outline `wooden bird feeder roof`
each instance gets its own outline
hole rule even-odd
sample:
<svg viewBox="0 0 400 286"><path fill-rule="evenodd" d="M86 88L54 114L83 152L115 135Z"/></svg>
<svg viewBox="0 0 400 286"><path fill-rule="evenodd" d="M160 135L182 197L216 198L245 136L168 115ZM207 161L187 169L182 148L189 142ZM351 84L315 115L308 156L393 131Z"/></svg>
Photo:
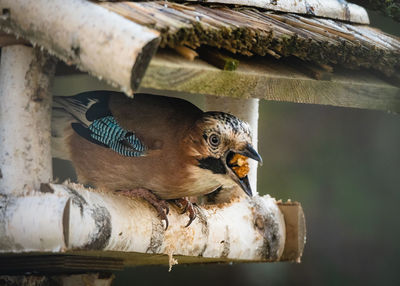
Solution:
<svg viewBox="0 0 400 286"><path fill-rule="evenodd" d="M294 56L302 60L320 64L342 65L352 69L363 68L371 68L389 76L393 75L400 65L400 43L399 39L367 25L323 18L315 16L294 14L242 6L234 7L223 5L208 6L199 4L190 4L184 5L162 1L153 1L149 2L122 2L118 3L104 2L102 6L123 16L130 20L158 31L161 36L160 48L168 47L172 48L185 45L195 49L202 45L206 45L224 49L231 52L250 56L255 55L265 56L269 54L279 58L283 57Z"/></svg>
<svg viewBox="0 0 400 286"><path fill-rule="evenodd" d="M83 0L64 5L63 17L56 18L47 14L40 15L41 9L36 11L37 18L32 20L33 26L23 19L13 19L6 4L2 6L4 15L0 20L0 26L2 30L22 37L34 44L41 46L67 63L105 80L130 95L138 88L148 65L157 47L178 49L183 48L197 49L201 47L208 48L212 47L231 52L236 56L259 56L280 59L292 58L296 66L306 65L310 64L331 72L335 67L344 67L348 69L369 69L396 82L400 76L398 71L400 66L400 39L368 26L369 20L366 10L357 5L337 0L310 0L306 1L294 0L267 1L261 0L213 0L199 1L191 0L183 4L166 1L138 1L132 2L108 1L88 2ZM118 42L125 32L127 40L131 34L135 36L134 41L111 46L109 52L99 53L95 52L105 50L105 43ZM71 27L68 37L61 39L60 35L66 33L64 27L66 23L79 23ZM87 9L74 19L74 11L78 11L77 7L86 5ZM82 36L84 30L97 25L97 29ZM131 48L138 54L137 58L129 58ZM95 20L83 21L86 15L93 16ZM0 38L0 45L6 45L8 41ZM85 47L85 42L92 42L92 48ZM65 47L60 48L60 42L67 42ZM101 37L90 39L100 32ZM49 27L54 27L46 33L42 33ZM233 69L237 68L237 62L233 62ZM119 14L125 21L117 20ZM321 75L311 77L321 80ZM104 7L110 12L98 10ZM136 28L128 27L130 22ZM295 62L300 59L304 64ZM286 61L284 65L291 66ZM120 53L125 50L127 54Z"/></svg>

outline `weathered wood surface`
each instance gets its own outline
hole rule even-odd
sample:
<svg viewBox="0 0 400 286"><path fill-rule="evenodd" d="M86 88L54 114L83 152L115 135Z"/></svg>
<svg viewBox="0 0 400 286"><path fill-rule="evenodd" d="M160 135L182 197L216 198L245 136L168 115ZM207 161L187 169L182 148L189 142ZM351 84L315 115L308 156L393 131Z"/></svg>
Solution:
<svg viewBox="0 0 400 286"><path fill-rule="evenodd" d="M343 65L349 68L371 68L387 75L391 75L400 69L400 42L398 38L391 36L371 27L315 17L308 17L290 13L278 13L271 11L259 10L249 7L229 7L222 5L207 6L198 4L184 5L162 1L152 1L150 2L135 2L101 3L102 6L123 16L132 21L159 31L161 35L161 47L173 47L185 45L193 48L197 48L202 45L207 45L246 55L272 55L277 58L282 57L295 56L301 59L319 64ZM311 1L300 1L305 4Z"/></svg>
<svg viewBox="0 0 400 286"><path fill-rule="evenodd" d="M365 9L359 6L345 1L333 0L281 0L277 1L257 0L187 0L192 2L228 4L249 6L284 12L303 14L311 16L316 16L364 24L369 24L369 18Z"/></svg>
<svg viewBox="0 0 400 286"><path fill-rule="evenodd" d="M52 98L49 89L50 84L55 68L55 61L46 54L37 49L19 45L15 45L2 48L0 67L0 194L10 193L17 194L40 188L40 183L52 180L51 154L50 150L51 144L51 136L50 131Z"/></svg>
<svg viewBox="0 0 400 286"><path fill-rule="evenodd" d="M318 104L348 107L383 110L400 113L400 88L392 85L367 72L360 71L356 72L342 69L337 69L331 76L331 80L315 80L302 73L294 67L290 67L277 61L263 58L242 59L237 70L233 72L222 71L198 59L191 62L171 53L165 52L157 55L151 62L143 80L141 87L161 91L166 91L221 96L228 96L236 98L257 98L278 101Z"/></svg>
<svg viewBox="0 0 400 286"><path fill-rule="evenodd" d="M26 39L34 45L40 46L70 65L75 65L84 71L88 71L94 75L105 80L111 84L117 86L130 96L136 90L147 66L159 43L159 32L139 25L105 9L89 1L81 0L73 0L69 1L57 0L50 1L44 0L27 1L21 0L5 0L0 2L0 10L2 14L0 18L0 26L1 30L17 35Z"/></svg>
<svg viewBox="0 0 400 286"><path fill-rule="evenodd" d="M275 200L269 196L237 199L229 203L214 205L205 205L200 207L198 217L189 227L185 228L188 219L187 215L181 215L179 210L171 206L169 216L170 225L167 231L151 206L139 199L131 199L112 193L104 193L92 190L87 190L77 184L61 185L50 184L40 192L32 192L27 196L3 196L0 202L0 250L2 259L12 254L16 262L18 255L31 254L36 260L38 255L78 255L77 260L83 261L87 256L95 257L123 259L125 265L137 265L173 263L173 257L178 259L179 263L189 263L243 261L280 261L286 244L286 229L285 220ZM98 269L102 266L94 261L87 264ZM29 264L29 260L24 260L25 265Z"/></svg>
<svg viewBox="0 0 400 286"><path fill-rule="evenodd" d="M14 275L28 272L33 273L76 273L92 271L116 271L124 269L124 260L120 257L107 257L107 254L103 255L99 252L97 252L96 256L90 255L77 255L62 253L50 253L27 252L23 253L0 253L0 274L12 274Z"/></svg>

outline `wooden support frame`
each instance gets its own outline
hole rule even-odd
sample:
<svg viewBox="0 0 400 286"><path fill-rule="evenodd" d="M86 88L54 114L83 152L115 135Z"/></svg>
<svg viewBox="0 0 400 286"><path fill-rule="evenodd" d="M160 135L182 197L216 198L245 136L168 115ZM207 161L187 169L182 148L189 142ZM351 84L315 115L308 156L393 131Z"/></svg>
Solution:
<svg viewBox="0 0 400 286"><path fill-rule="evenodd" d="M171 209L169 230L164 231L164 227L152 208L146 203L139 200L133 200L129 203L123 198L110 194L100 193L85 189L78 185L52 185L42 184L38 181L30 182L30 176L18 175L20 180L28 189L9 191L14 181L2 185L0 223L1 261L12 255L14 259L16 269L25 269L33 257L41 257L50 261L57 259L64 265L71 265L63 270L70 271L73 264L82 265L82 261L93 261L88 264L92 270L104 271L110 268L102 266L113 261L122 265L139 265L168 263L171 267L178 257L181 263L189 263L263 261L281 261L286 245L293 245L287 241L285 219L277 203L271 197L238 198L232 202L204 206L199 209L199 218L188 228L182 227L186 224L187 216L178 214L176 209ZM250 101L247 109L241 109L243 103L224 101L221 106L221 99L209 99L209 106L228 108L256 126L258 104L257 100ZM23 55L28 54L35 58L34 49L23 46L11 46L3 49L2 71L11 70L7 62L11 55L8 51L21 50ZM35 66L28 61L18 60L22 67L12 72L17 82L8 81L17 87L23 80L16 75L25 76ZM36 124L33 131L38 139L45 143L44 158L50 154L48 146L49 134L41 130L43 124ZM40 82L46 95L51 74L49 71ZM46 112L38 118L47 118L45 125L50 122L48 116L49 112L48 108L38 108ZM50 266L46 263L45 268L38 266L36 271L48 271ZM24 133L26 128L31 128L30 124L21 126L19 133ZM291 261L299 260L302 253L298 252L297 258L290 257ZM48 178L51 174L51 169L44 168ZM39 64L35 71L49 66ZM36 169L44 167L41 161ZM15 139L15 135L10 135L8 140ZM43 97L42 102L50 105ZM1 149L3 155L9 152ZM22 90L21 99L26 94ZM30 118L24 123L32 123ZM2 122L9 121L5 117ZM12 113L14 106L9 108ZM19 117L14 120L19 122ZM42 181L48 182L49 178ZM244 235L243 229L247 229Z"/></svg>
<svg viewBox="0 0 400 286"><path fill-rule="evenodd" d="M400 113L400 87L392 84L372 73L367 71L356 71L341 69L337 69L332 72L329 80L317 80L304 73L302 68L297 68L270 58L241 59L240 65L236 71L223 71L211 65L200 59L189 61L172 51L164 50L159 50L150 63L138 92L151 92L168 96L198 94L239 99L247 99L251 98L287 102L328 105L333 106L379 110ZM77 94L83 87L86 91L95 86L100 89L113 89L109 86L90 76L77 73L61 66L56 81L58 87L65 82L76 82L81 81L85 84L77 89L74 85L68 84L68 88L62 90L54 89L55 94Z"/></svg>
<svg viewBox="0 0 400 286"><path fill-rule="evenodd" d="M33 152L38 158L33 160L33 171L45 175L19 174L11 176L11 172L6 171L1 179L0 222L1 265L10 255L14 258L16 270L26 270L33 258L55 261L67 266L58 270L71 271L73 265L89 264L89 269L82 265L82 270L110 270L109 264L114 261L117 268L123 265L140 265L169 263L170 267L176 262L175 257L182 263L273 261L299 261L302 254L302 247L292 250L286 249L294 244L287 240L285 218L275 200L269 197L239 198L229 203L222 203L213 206L209 205L201 207L199 217L190 228L184 228L186 216L180 216L176 210L171 211L170 226L166 232L152 209L144 202L132 200L132 204L126 204L126 199L111 197L114 195L94 192L77 185L64 186L42 184L49 182L51 177L51 165L48 161L50 153L49 142L49 108L51 99L48 89L54 65L51 58L40 61L36 59L42 54L27 46L11 46L3 49L2 70L0 81L17 87L25 80L24 90L8 90L8 84L1 85L3 94L18 93L16 100L22 100L18 105L7 106L7 101L14 102L8 97L3 97L1 103L2 111L8 111L15 115L15 124L23 123L20 128L13 129L19 134L25 134L29 128L40 142ZM244 101L231 101L224 99L210 97L207 104L211 108L224 109L250 122L253 128L257 129L258 109L258 100ZM15 112L15 106L24 106L24 96L28 95L30 100L41 102L42 106L33 108L39 116L22 121L24 113ZM21 142L10 128L2 128L1 138ZM4 144L0 154L0 158L16 153L13 144ZM113 234L108 225L115 216L114 225L122 224L120 232ZM13 57L21 66L13 71L7 62ZM25 166L9 165L8 170L26 171ZM47 264L43 267L37 266L35 271L48 271L52 266ZM4 112L2 122L7 122L13 117ZM136 226L132 227L131 222L122 219L135 217ZM22 59L8 51L22 51ZM36 74L31 81L25 79L33 72ZM132 238L136 239L135 244L125 242ZM15 82L7 78L8 75L15 76ZM295 205L298 212L302 213L301 206ZM297 255L283 256L288 251ZM146 224L151 227L143 229L142 225ZM128 235L122 235L128 229ZM248 230L243 234L243 228ZM305 241L303 236L299 241ZM305 233L304 229L298 233ZM25 149L33 146L24 146ZM6 164L2 161L2 167Z"/></svg>

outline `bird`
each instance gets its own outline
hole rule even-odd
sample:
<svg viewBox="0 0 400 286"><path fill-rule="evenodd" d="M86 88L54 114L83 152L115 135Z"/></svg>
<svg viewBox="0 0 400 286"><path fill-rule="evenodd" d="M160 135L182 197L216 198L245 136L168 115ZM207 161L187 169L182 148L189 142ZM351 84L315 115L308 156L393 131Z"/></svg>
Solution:
<svg viewBox="0 0 400 286"><path fill-rule="evenodd" d="M246 159L250 158L262 163L262 159L252 144L252 135L249 124L230 114L217 111L204 112L193 104L183 99L152 94L136 93L132 99L117 91L98 90L85 92L72 96L53 96L53 109L52 135L56 142L56 157L71 160L76 171L79 183L133 197L141 197L152 205L168 228L168 201L173 201L185 211L189 213L188 227L196 216L196 210L188 197L205 195L224 188L240 187L249 196L253 195L246 172L239 175L236 155Z"/></svg>

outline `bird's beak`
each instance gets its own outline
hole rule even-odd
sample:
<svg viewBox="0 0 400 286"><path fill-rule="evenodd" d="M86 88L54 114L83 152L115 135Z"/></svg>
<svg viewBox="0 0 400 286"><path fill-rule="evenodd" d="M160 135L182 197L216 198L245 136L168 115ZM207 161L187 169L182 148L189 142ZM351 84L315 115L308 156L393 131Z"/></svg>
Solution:
<svg viewBox="0 0 400 286"><path fill-rule="evenodd" d="M250 197L252 197L252 192L248 177L249 176L245 176L245 177L241 179L239 178L238 177L238 182L243 191Z"/></svg>
<svg viewBox="0 0 400 286"><path fill-rule="evenodd" d="M258 152L254 149L252 145L248 144L247 145L242 151L237 152L237 153L247 157L255 160L259 162L261 166L263 163L263 162L262 158Z"/></svg>
<svg viewBox="0 0 400 286"><path fill-rule="evenodd" d="M247 195L251 197L252 196L252 192L249 181L247 174L245 177L240 178L232 169L230 164L230 160L234 155L235 152L228 152L226 159L226 162L227 166L230 171L230 175L233 180L238 184ZM261 163L260 164L263 162L261 157L255 149L249 144L247 144L247 145L244 149L240 151L235 151L239 154L255 160Z"/></svg>

